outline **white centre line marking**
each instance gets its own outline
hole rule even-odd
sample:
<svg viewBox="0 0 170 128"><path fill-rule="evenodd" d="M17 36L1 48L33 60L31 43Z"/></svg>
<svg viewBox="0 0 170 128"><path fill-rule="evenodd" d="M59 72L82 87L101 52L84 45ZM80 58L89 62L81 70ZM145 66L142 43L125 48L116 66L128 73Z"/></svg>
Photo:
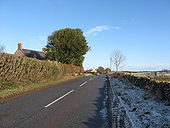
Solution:
<svg viewBox="0 0 170 128"><path fill-rule="evenodd" d="M46 108L58 101L68 95L75 90L72 90L70 91L59 98L55 100L44 107Z"/></svg>
<svg viewBox="0 0 170 128"><path fill-rule="evenodd" d="M90 79L88 80L90 81L94 79L92 78Z"/></svg>
<svg viewBox="0 0 170 128"><path fill-rule="evenodd" d="M90 78L89 81L93 80L94 79L98 77L96 76L97 77Z"/></svg>
<svg viewBox="0 0 170 128"><path fill-rule="evenodd" d="M80 85L80 87L86 84L88 82L86 81Z"/></svg>

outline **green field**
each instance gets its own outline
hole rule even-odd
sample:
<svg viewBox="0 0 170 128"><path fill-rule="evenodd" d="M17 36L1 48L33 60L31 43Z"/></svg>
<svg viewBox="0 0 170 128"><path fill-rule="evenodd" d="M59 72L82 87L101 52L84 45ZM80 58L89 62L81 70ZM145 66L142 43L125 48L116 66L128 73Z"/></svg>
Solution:
<svg viewBox="0 0 170 128"><path fill-rule="evenodd" d="M141 72L143 73L139 72L137 73L132 73L130 74L136 76L141 77L145 77L150 78L157 81L164 82L170 82L170 72Z"/></svg>

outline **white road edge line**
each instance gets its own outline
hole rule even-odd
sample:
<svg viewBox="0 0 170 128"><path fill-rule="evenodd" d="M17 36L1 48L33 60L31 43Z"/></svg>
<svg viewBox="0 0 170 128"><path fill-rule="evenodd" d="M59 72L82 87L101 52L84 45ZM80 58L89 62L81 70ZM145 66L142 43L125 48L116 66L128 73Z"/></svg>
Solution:
<svg viewBox="0 0 170 128"><path fill-rule="evenodd" d="M80 87L86 84L88 82L86 81L80 85Z"/></svg>
<svg viewBox="0 0 170 128"><path fill-rule="evenodd" d="M55 100L44 107L46 108L58 101L68 95L74 91L75 90L72 90L70 91L59 98Z"/></svg>

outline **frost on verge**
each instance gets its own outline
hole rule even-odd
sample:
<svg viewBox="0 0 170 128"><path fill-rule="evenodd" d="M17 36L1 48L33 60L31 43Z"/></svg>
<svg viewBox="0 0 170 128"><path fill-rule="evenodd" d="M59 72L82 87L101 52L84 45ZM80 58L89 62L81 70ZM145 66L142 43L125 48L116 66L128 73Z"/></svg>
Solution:
<svg viewBox="0 0 170 128"><path fill-rule="evenodd" d="M170 126L170 107L165 105L163 102L157 101L156 102L155 98L150 92L140 88L127 83L125 83L121 81L117 78L112 78L111 83L114 92L113 92L118 98L120 102L120 103L124 108L132 123L133 127L140 128L169 128Z"/></svg>

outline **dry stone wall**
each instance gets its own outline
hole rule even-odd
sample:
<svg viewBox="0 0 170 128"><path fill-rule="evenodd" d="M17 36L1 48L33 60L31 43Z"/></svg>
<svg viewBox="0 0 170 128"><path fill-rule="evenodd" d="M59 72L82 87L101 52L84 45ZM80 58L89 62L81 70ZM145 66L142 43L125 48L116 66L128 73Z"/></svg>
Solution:
<svg viewBox="0 0 170 128"><path fill-rule="evenodd" d="M117 73L113 74L113 77L118 77L129 82L130 82L136 86L140 87L141 88L145 88L143 89L149 90L155 94L159 100L165 100L169 102L170 104L170 83L164 82L157 82L151 79L143 77L138 77L130 75L126 75L121 73Z"/></svg>

